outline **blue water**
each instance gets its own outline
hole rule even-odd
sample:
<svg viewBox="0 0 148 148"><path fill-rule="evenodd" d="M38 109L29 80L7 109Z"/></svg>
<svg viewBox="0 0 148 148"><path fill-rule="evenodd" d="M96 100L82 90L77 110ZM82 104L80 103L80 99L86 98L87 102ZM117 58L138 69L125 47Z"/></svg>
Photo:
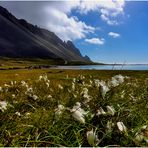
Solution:
<svg viewBox="0 0 148 148"><path fill-rule="evenodd" d="M59 69L82 69L97 70L148 70L148 65L123 65L125 66L119 65L114 65L116 66L110 65L87 65L83 66L59 66L54 68Z"/></svg>

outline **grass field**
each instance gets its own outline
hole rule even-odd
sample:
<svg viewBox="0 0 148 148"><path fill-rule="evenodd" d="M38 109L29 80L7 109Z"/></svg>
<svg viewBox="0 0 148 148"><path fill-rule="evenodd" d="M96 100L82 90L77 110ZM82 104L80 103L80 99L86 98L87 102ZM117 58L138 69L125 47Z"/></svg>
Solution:
<svg viewBox="0 0 148 148"><path fill-rule="evenodd" d="M1 70L0 73L0 146L24 146L22 147L31 146L35 147L40 146L68 146L72 147L77 146L77 147L86 146L148 146L148 71L110 71L88 70L63 70L45 69L27 70L20 69L22 70Z"/></svg>

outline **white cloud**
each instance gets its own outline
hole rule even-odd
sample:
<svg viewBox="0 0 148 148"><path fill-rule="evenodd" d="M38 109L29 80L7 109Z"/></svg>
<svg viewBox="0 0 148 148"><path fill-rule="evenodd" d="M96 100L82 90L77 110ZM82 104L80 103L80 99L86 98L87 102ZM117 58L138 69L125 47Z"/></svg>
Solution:
<svg viewBox="0 0 148 148"><path fill-rule="evenodd" d="M91 0L93 1L83 0L84 1L81 0L79 4L78 2L79 6L79 11L80 9L81 13L86 13L90 11L99 10L97 9L103 8L109 10L113 10L117 12L121 12L123 11L124 3L125 3L124 0L106 0L108 1L104 0Z"/></svg>
<svg viewBox="0 0 148 148"><path fill-rule="evenodd" d="M118 33L113 32L109 32L108 35L114 38L119 38L120 36L120 34Z"/></svg>
<svg viewBox="0 0 148 148"><path fill-rule="evenodd" d="M124 13L124 9L125 1L123 0L107 0L109 1L103 0L97 0L91 1L83 0L79 5L78 10L79 8L80 13L84 13L85 14L89 12L90 11L98 11L100 13L101 19L107 23L107 24L112 25L118 25L119 23L118 19L117 21L117 16L119 15L123 15Z"/></svg>
<svg viewBox="0 0 148 148"><path fill-rule="evenodd" d="M89 39L85 39L85 42L87 42L91 44L99 45L103 45L105 43L105 39L103 38L93 38Z"/></svg>
<svg viewBox="0 0 148 148"><path fill-rule="evenodd" d="M2 5L12 12L16 17L25 19L30 22L43 28L45 28L53 32L59 36L62 39L66 41L69 40L73 40L85 38L88 33L93 33L95 30L95 28L86 24L85 22L81 21L75 16L71 16L70 13L72 9L74 9L79 6L80 0L72 1L47 1L43 2L39 1L33 2L34 1L29 2L25 1L15 2L2 2Z"/></svg>
<svg viewBox="0 0 148 148"><path fill-rule="evenodd" d="M53 30L56 34L64 40L72 40L84 38L86 37L86 34L91 33L93 33L95 29L96 28L87 25L83 22L78 20L76 17L68 17L68 15L67 14L56 9L49 9L48 12L48 17L51 19L46 23L48 23L47 26L51 31Z"/></svg>
<svg viewBox="0 0 148 148"><path fill-rule="evenodd" d="M118 25L119 24L117 20L114 19L114 20L107 16L103 14L101 15L101 19L107 23L109 25Z"/></svg>
<svg viewBox="0 0 148 148"><path fill-rule="evenodd" d="M69 1L54 2L50 3L53 5L48 5L45 7L44 8L45 12L48 17L49 18L45 27L47 27L47 28L55 33L61 38L66 41L69 40L73 40L85 38L88 33L93 33L95 30L95 28L86 24L86 23L81 21L75 16L69 16L69 12L70 13L72 9L74 9L78 7L80 3L80 1L76 0L77 1L73 1L67 2Z"/></svg>
<svg viewBox="0 0 148 148"><path fill-rule="evenodd" d="M75 16L71 16L70 11L75 10L80 13L86 14L91 11L97 11L100 15L101 19L110 25L115 25L119 24L118 20L115 18L119 15L124 13L123 9L124 7L124 0L94 0L90 1L86 0L78 0L72 1L66 0L68 1L49 1L43 2L39 1L35 2L26 1L22 2L23 1L17 2L3 2L1 3L19 18L23 18L27 20L31 23L38 25L47 29L53 32L59 36L61 38L66 41L69 40L74 40L79 39L86 38L87 34L92 33L97 29L92 26L88 25L84 22L80 20Z"/></svg>

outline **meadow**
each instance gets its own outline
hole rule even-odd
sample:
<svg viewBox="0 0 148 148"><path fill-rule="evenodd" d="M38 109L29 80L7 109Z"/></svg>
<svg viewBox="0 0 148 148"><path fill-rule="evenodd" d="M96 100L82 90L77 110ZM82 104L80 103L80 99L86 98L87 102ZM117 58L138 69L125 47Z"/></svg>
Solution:
<svg viewBox="0 0 148 148"><path fill-rule="evenodd" d="M99 146L114 146L118 147L123 146L148 146L148 71L125 71L81 70L71 70L49 69L21 69L19 70L1 70L0 73L0 146L28 147L49 146L74 147Z"/></svg>

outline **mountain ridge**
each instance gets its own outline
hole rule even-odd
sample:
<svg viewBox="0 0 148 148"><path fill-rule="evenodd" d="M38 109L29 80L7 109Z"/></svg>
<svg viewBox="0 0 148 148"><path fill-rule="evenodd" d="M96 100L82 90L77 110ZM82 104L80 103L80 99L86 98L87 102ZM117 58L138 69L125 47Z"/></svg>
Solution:
<svg viewBox="0 0 148 148"><path fill-rule="evenodd" d="M62 59L66 61L76 61L85 62L87 63L92 61L88 58L88 56L83 57L80 52L71 41L67 41L67 42L63 41L54 33L50 31L43 28L38 27L37 25L33 25L25 20L23 19L18 19L13 15L6 9L0 6L0 56L13 57L23 57L29 58L27 57L36 58L34 57L41 58Z"/></svg>

